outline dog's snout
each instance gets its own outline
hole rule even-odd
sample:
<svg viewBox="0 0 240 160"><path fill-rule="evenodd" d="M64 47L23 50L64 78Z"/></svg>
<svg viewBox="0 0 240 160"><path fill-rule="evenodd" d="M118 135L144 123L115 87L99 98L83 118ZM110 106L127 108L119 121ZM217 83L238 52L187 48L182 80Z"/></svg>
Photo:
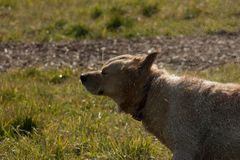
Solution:
<svg viewBox="0 0 240 160"><path fill-rule="evenodd" d="M83 84L86 80L87 82L87 76L83 74L82 75L81 73L80 78Z"/></svg>

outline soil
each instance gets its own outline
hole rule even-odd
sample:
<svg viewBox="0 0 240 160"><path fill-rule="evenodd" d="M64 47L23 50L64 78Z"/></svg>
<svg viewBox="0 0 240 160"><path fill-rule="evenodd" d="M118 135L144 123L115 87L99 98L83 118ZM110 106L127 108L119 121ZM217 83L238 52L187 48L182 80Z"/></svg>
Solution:
<svg viewBox="0 0 240 160"><path fill-rule="evenodd" d="M240 34L232 35L224 35L196 36L192 36L164 37L144 38L122 39L86 40L67 42L34 43L0 43L0 71L3 72L13 68L38 67L42 67L46 68L67 66L73 68L86 67L91 68L100 67L102 63L111 57L123 54L146 54L148 50L152 48L161 50L161 54L159 55L156 63L160 66L173 68L179 70L202 70L210 67L219 66L228 63L240 63Z"/></svg>

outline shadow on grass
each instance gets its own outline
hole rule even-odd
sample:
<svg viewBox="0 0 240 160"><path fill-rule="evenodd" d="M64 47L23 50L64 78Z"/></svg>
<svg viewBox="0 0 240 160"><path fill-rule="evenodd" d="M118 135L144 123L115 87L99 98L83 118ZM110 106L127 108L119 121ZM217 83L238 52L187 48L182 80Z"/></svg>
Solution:
<svg viewBox="0 0 240 160"><path fill-rule="evenodd" d="M33 133L34 129L38 128L37 127L37 123L32 119L34 118L30 117L27 116L27 117L16 118L11 124L12 130L14 135L31 135Z"/></svg>
<svg viewBox="0 0 240 160"><path fill-rule="evenodd" d="M106 29L112 32L120 31L125 28L129 28L132 27L133 23L133 21L132 20L125 17L121 17L120 15L116 15L112 16L108 22L106 24Z"/></svg>
<svg viewBox="0 0 240 160"><path fill-rule="evenodd" d="M34 119L33 121L33 117L29 116L25 116L27 117L18 117L10 123L6 124L1 123L0 126L0 140L2 140L7 137L9 136L11 137L18 138L20 136L27 136L31 137L32 133L39 127L37 127L37 123Z"/></svg>
<svg viewBox="0 0 240 160"><path fill-rule="evenodd" d="M90 29L85 26L81 25L82 24L76 24L78 25L73 25L69 27L68 32L67 30L66 35L71 36L77 39L82 38L84 38L91 35L90 33Z"/></svg>

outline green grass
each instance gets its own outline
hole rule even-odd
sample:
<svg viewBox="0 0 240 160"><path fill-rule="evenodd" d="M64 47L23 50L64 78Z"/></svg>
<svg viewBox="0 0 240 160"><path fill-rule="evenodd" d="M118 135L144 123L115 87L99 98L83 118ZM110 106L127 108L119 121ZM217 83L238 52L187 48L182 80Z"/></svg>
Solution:
<svg viewBox="0 0 240 160"><path fill-rule="evenodd" d="M0 75L0 152L0 159L110 159L114 160L133 159L159 159L165 160L171 158L171 153L159 142L151 135L146 132L140 123L134 120L128 115L118 113L116 104L106 97L99 97L90 95L82 86L79 82L79 75L82 70L72 70L67 68L56 70L45 70L33 68L9 71ZM190 72L189 74L200 77L223 82L233 82L240 83L240 65L227 65L223 67L211 69L199 72Z"/></svg>
<svg viewBox="0 0 240 160"><path fill-rule="evenodd" d="M170 157L170 153L153 137L145 132L140 123L134 120L129 116L122 114L118 114L116 106L113 102L105 97L98 97L92 96L84 90L82 86L79 82L79 77L80 71L73 71L69 69L55 70L50 70L46 71L38 69L31 69L9 71L0 75L0 148L0 158L11 159L107 159L166 159Z"/></svg>
<svg viewBox="0 0 240 160"><path fill-rule="evenodd" d="M165 0L151 0L147 1L135 0L100 0L96 1L92 0L40 0L0 0L0 41L52 41L69 40L91 38L106 38L146 36L167 35L202 35L229 32L236 32L240 30L240 0L185 0L181 1Z"/></svg>

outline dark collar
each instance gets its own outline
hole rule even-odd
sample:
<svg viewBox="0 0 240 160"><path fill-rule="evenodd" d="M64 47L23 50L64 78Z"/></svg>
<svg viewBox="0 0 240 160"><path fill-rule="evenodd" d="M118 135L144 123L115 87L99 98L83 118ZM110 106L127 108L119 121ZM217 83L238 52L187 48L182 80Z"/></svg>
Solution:
<svg viewBox="0 0 240 160"><path fill-rule="evenodd" d="M148 81L145 85L144 88L144 92L143 90L144 94L143 97L139 104L138 103L136 110L135 109L135 113L132 114L132 117L136 120L141 121L143 118L143 114L142 112L145 106L147 101L148 95L152 82L154 78L155 77L150 77Z"/></svg>

